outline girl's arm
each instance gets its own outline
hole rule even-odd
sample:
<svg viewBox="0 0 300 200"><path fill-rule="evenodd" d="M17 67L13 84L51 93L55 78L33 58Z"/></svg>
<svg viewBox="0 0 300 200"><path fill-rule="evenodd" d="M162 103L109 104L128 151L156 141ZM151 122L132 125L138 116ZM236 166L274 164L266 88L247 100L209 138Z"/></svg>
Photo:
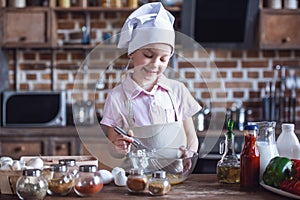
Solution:
<svg viewBox="0 0 300 200"><path fill-rule="evenodd" d="M186 148L192 151L196 152L198 151L198 147L199 143L197 135L195 129L192 117L190 117L183 121L183 124L184 128L187 138L187 146Z"/></svg>

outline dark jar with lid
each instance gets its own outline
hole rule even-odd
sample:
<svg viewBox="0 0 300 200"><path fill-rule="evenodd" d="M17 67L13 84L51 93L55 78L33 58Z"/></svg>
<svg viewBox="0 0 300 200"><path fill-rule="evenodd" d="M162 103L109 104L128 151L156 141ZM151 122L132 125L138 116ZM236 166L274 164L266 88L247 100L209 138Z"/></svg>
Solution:
<svg viewBox="0 0 300 200"><path fill-rule="evenodd" d="M220 153L223 154L221 160L218 161L217 166L217 178L220 183L239 183L240 181L240 162L235 152L234 145L234 139L235 135L233 131L234 124L233 120L230 119L227 124L228 128L228 131L224 134L225 136L225 141L220 143Z"/></svg>
<svg viewBox="0 0 300 200"><path fill-rule="evenodd" d="M152 176L149 181L148 189L150 194L156 196L164 195L168 193L170 191L171 187L170 181L169 180L166 176L166 172L164 171L155 171L152 175Z"/></svg>
<svg viewBox="0 0 300 200"><path fill-rule="evenodd" d="M48 178L48 194L51 195L55 195L62 196L66 195L70 193L73 187L74 179L72 173L68 172L68 168L66 165L58 164L52 164L50 167L50 175Z"/></svg>
<svg viewBox="0 0 300 200"><path fill-rule="evenodd" d="M43 200L45 197L47 193L48 185L46 178L42 175L42 171L39 169L25 169L27 170L23 170L22 175L18 179L16 183L16 190L17 194L20 199L28 199Z"/></svg>
<svg viewBox="0 0 300 200"><path fill-rule="evenodd" d="M140 193L144 192L147 188L148 181L148 177L145 175L143 170L141 169L134 168L132 169L131 169L129 173L130 173L127 179L127 181L126 183L128 191L134 193Z"/></svg>
<svg viewBox="0 0 300 200"><path fill-rule="evenodd" d="M258 128L257 125L246 125L244 129L244 146L240 156L240 165L241 169L240 174L240 187L244 189L255 189L259 187L259 183L260 163L260 155L256 140Z"/></svg>
<svg viewBox="0 0 300 200"><path fill-rule="evenodd" d="M96 165L81 165L80 167L79 165L79 170L77 174L76 175L75 180L74 191L75 191L77 195L84 197L85 196L90 196L95 194L101 191L103 187L103 181L99 172Z"/></svg>

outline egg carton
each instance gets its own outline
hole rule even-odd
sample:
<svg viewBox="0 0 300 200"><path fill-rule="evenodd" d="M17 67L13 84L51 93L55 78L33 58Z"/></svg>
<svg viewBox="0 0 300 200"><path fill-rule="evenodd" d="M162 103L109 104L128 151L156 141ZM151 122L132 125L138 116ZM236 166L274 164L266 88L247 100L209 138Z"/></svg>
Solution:
<svg viewBox="0 0 300 200"><path fill-rule="evenodd" d="M59 160L64 159L73 159L76 161L76 165L78 166L83 165L96 165L98 168L98 160L96 157L92 156L39 156L44 162L44 166L49 166L52 164L58 164ZM20 159L20 161L24 161L25 163L31 159L36 158L36 156L22 156Z"/></svg>

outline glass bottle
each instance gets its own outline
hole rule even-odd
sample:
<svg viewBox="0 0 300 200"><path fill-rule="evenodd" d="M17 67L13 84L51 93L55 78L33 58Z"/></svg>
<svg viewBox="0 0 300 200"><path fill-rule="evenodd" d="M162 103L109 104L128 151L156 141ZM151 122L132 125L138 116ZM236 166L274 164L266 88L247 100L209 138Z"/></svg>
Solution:
<svg viewBox="0 0 300 200"><path fill-rule="evenodd" d="M224 134L225 136L225 150L224 147L224 143L220 143L220 151L221 155L223 153L221 160L218 161L217 166L217 178L219 182L224 183L239 183L240 181L240 163L238 158L236 154L235 155L234 142L234 138L235 136L232 130L233 130L234 125L234 121L230 119L228 122L228 131Z"/></svg>
<svg viewBox="0 0 300 200"><path fill-rule="evenodd" d="M95 194L101 191L103 187L103 181L99 172L96 165L81 165L80 167L79 165L79 170L77 174L76 173L74 191L75 191L77 195L84 197L85 196L90 196Z"/></svg>
<svg viewBox="0 0 300 200"><path fill-rule="evenodd" d="M68 168L66 165L58 164L52 164L50 167L50 176L48 179L48 191L47 191L49 195L55 195L62 196L66 195L70 193L73 187L73 177L72 173L68 172Z"/></svg>
<svg viewBox="0 0 300 200"><path fill-rule="evenodd" d="M278 151L280 156L285 157L287 157L291 159L300 159L300 146L299 141L294 131L294 126L296 125L289 123L283 123L282 126L282 131L278 137L277 140L277 145Z"/></svg>
<svg viewBox="0 0 300 200"><path fill-rule="evenodd" d="M37 169L25 169L27 170L23 170L22 175L18 179L16 183L16 190L17 194L20 199L30 199L43 200L45 197L47 193L48 185L46 178L42 176L42 174L41 170Z"/></svg>
<svg viewBox="0 0 300 200"><path fill-rule="evenodd" d="M260 180L262 180L263 174L267 166L272 158L279 155L276 144L275 137L275 132L276 122L271 122L263 121L261 122L248 122L249 125L256 125L258 126L257 145L259 150L260 156Z"/></svg>
<svg viewBox="0 0 300 200"><path fill-rule="evenodd" d="M166 194L170 191L171 187L171 186L170 182L166 176L166 172L164 171L155 171L152 175L152 176L149 181L148 189L150 194L154 196L157 196Z"/></svg>
<svg viewBox="0 0 300 200"><path fill-rule="evenodd" d="M129 192L137 193L144 192L147 187L148 182L148 178L147 177L142 169L132 168L134 169L131 169L129 173L130 173L127 179L126 185Z"/></svg>
<svg viewBox="0 0 300 200"><path fill-rule="evenodd" d="M246 125L244 129L244 146L240 156L240 184L241 188L246 189L254 189L258 188L259 184L260 161L260 156L258 148L256 141L257 133L258 129L257 125Z"/></svg>

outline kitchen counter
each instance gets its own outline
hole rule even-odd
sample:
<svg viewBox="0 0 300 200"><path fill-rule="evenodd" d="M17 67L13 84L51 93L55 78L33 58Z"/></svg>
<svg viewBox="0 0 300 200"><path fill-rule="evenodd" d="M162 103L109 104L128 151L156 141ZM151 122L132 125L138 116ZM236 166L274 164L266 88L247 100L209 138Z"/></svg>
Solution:
<svg viewBox="0 0 300 200"><path fill-rule="evenodd" d="M217 200L221 199L232 200L260 200L262 199L267 200L271 199L273 200L277 200L289 199L266 190L261 187L256 191L241 191L238 184L222 184L218 183L215 174L192 174L186 181L180 184L173 186L171 190L168 194L164 196L154 197L147 194L134 195L128 193L126 187L117 187L112 183L104 186L101 192L92 197L88 197L84 198L85 200L106 199L114 200L135 199L155 199L153 198L162 199L204 199ZM45 200L57 199L72 200L76 198L82 199L73 192L65 197L59 197L47 196ZM16 200L18 199L17 195L0 195L0 200Z"/></svg>

